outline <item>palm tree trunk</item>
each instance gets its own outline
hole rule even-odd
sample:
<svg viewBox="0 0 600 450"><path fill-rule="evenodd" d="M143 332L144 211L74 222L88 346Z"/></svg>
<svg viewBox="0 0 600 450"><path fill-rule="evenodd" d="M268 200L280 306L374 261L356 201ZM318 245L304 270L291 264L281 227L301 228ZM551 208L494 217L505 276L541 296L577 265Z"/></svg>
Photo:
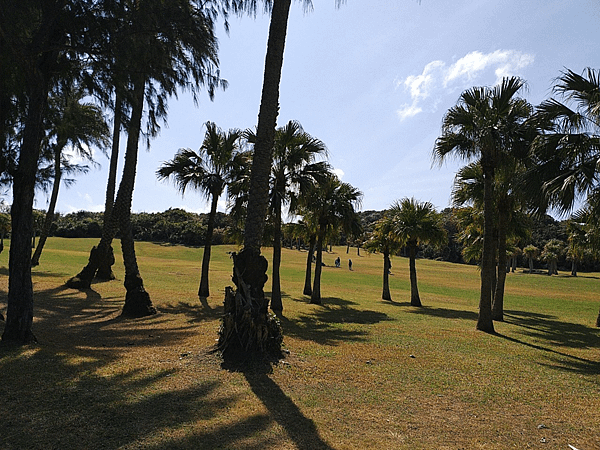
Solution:
<svg viewBox="0 0 600 450"><path fill-rule="evenodd" d="M494 213L493 190L493 186L494 170L489 161L492 155L487 155L489 150L483 152L482 159L484 182L484 230L482 258L481 283L478 319L476 329L493 334L494 330L492 315L492 288L495 275L494 246L493 232L494 226L493 211Z"/></svg>
<svg viewBox="0 0 600 450"><path fill-rule="evenodd" d="M219 335L218 347L224 353L229 349L242 349L246 352L254 350L262 352L267 348L266 342L280 342L277 332L278 327L274 326L268 314L268 299L265 298L263 288L267 278L266 272L268 264L260 252L268 203L269 177L272 161L272 151L279 106L279 89L287 28L291 0L273 0L261 98L250 180L250 185L244 234L244 248L234 259L234 281L238 291L225 296L225 313Z"/></svg>
<svg viewBox="0 0 600 450"><path fill-rule="evenodd" d="M281 252L281 199L278 195L275 201L273 215L274 213L274 230L273 253L272 281L271 308L276 314L282 314L283 308L281 295L280 276Z"/></svg>
<svg viewBox="0 0 600 450"><path fill-rule="evenodd" d="M573 259L572 264L571 276L576 277L577 277L578 273L577 262L575 259Z"/></svg>
<svg viewBox="0 0 600 450"><path fill-rule="evenodd" d="M35 337L32 332L33 314L33 288L31 276L31 239L33 232L32 214L35 185L35 178L38 167L38 161L43 133L43 119L47 101L47 77L37 72L28 83L30 87L29 94L28 113L26 119L18 166L13 181L13 201L11 209L12 230L9 257L9 277L8 300L5 328L2 337L3 343L9 342L19 344L35 342Z"/></svg>
<svg viewBox="0 0 600 450"><path fill-rule="evenodd" d="M124 285L127 292L122 314L131 317L141 317L157 313L150 300L149 294L145 291L137 263L131 224L131 206L135 180L139 142L143 109L145 86L145 79L139 76L134 85L132 97L132 113L128 131L128 136L124 167L121 181L114 205L114 212L118 212L122 251L125 269L125 278Z"/></svg>
<svg viewBox="0 0 600 450"><path fill-rule="evenodd" d="M320 230L318 236L316 249L317 253L315 267L315 271L314 282L311 297L310 304L321 304L321 295L320 290L322 267L322 248L325 235L325 231Z"/></svg>
<svg viewBox="0 0 600 450"><path fill-rule="evenodd" d="M596 327L600 327L600 310L597 318L596 321Z"/></svg>
<svg viewBox="0 0 600 450"><path fill-rule="evenodd" d="M39 265L39 261L46 241L49 234L54 217L54 213L57 201L61 179L62 172L61 167L61 155L64 144L58 142L55 149L54 172L55 174L53 183L53 187L48 208L38 243L32 258L31 266L35 266Z"/></svg>
<svg viewBox="0 0 600 450"><path fill-rule="evenodd" d="M104 227L110 222L114 201L116 186L116 181L120 141L121 126L122 120L123 97L118 86L116 90L115 106L111 154L106 192L104 217L103 218ZM112 266L115 260L112 245L112 238L108 243L107 252L100 259L98 268L95 275L98 279L105 280L114 280L115 276L112 270Z"/></svg>
<svg viewBox="0 0 600 450"><path fill-rule="evenodd" d="M303 292L304 295L312 295L312 287L311 276L312 268L311 270L312 262L312 258L314 253L314 249L316 244L316 235L311 235L309 239L309 245L306 265L305 278L305 282Z"/></svg>
<svg viewBox="0 0 600 450"><path fill-rule="evenodd" d="M497 280L493 298L492 311L492 319L498 321L503 321L503 312L504 292L505 288L507 259L506 254L506 225L507 219L505 211L508 209L505 208L498 208L498 253L497 276Z"/></svg>
<svg viewBox="0 0 600 450"><path fill-rule="evenodd" d="M417 247L416 243L409 243L409 270L410 274L411 294L411 306L422 307L418 290L417 278L416 269L416 253Z"/></svg>
<svg viewBox="0 0 600 450"><path fill-rule="evenodd" d="M530 274L533 273L534 269L534 266L533 257L529 257L529 272Z"/></svg>
<svg viewBox="0 0 600 450"><path fill-rule="evenodd" d="M214 225L217 210L218 198L217 194L213 194L211 203L211 207L208 219L207 229L201 271L201 277L198 294L200 299L204 298L205 300L209 295L209 271Z"/></svg>
<svg viewBox="0 0 600 450"><path fill-rule="evenodd" d="M271 150L273 146L276 123L279 109L279 89L290 6L292 0L274 0L272 8L261 99L251 173L249 196L247 210L247 216L244 234L244 247L256 251L260 251L268 202L269 178L271 167Z"/></svg>
<svg viewBox="0 0 600 450"><path fill-rule="evenodd" d="M390 265L389 252L387 249L383 252L384 260L383 283L382 299L392 301L389 285L389 277Z"/></svg>

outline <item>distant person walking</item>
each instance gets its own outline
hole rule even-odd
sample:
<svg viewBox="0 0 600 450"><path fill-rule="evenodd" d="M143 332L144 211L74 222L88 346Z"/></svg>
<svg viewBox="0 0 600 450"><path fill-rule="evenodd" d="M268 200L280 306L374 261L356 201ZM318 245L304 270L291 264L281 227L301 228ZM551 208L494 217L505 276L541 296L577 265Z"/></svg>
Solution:
<svg viewBox="0 0 600 450"><path fill-rule="evenodd" d="M348 262L349 270L352 270L352 261L350 258Z"/></svg>

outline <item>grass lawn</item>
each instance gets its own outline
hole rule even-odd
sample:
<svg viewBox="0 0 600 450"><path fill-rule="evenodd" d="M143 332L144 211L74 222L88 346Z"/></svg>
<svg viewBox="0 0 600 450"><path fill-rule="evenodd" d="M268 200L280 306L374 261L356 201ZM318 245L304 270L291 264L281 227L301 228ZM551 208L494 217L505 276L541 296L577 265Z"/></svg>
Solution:
<svg viewBox="0 0 600 450"><path fill-rule="evenodd" d="M391 285L393 303L381 300L382 257L339 247L324 255L322 286L323 306L311 305L302 293L306 252L283 249L282 280L286 358L267 370L260 364L239 371L226 368L211 350L217 336L225 287L231 284L230 246L214 247L208 303L201 304L197 297L202 249L139 242L136 246L141 272L158 314L149 318L126 320L119 317L124 298L121 250L116 249L115 281L95 284L87 291L64 289L63 282L82 268L96 240L51 238L33 275L35 294L34 332L40 343L18 349L0 349L0 450L9 449L429 449L568 449L568 443L580 450L600 449L600 330L593 327L600 305L600 274L546 276L519 272L508 274L505 301L505 322L495 324L497 335L476 332L479 274L476 267L418 259L417 270L423 308L411 308L407 258L394 258ZM8 278L8 251L0 253L0 310L5 315ZM336 256L342 258L342 268L333 267ZM347 258L353 258L353 271L348 271Z"/></svg>

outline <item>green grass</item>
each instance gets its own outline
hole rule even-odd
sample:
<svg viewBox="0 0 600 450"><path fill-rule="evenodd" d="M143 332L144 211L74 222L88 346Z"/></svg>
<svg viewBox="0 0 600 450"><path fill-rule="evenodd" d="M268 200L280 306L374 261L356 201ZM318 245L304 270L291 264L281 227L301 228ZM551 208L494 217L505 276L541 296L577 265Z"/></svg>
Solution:
<svg viewBox="0 0 600 450"><path fill-rule="evenodd" d="M520 272L508 275L505 304L506 321L495 324L497 335L476 332L479 274L476 267L424 260L416 261L423 308L411 308L407 259L394 257L390 280L393 302L381 301L382 256L350 251L354 271L348 271L346 249L339 246L325 256L322 286L323 306L310 305L302 293L306 252L283 250L282 276L285 346L291 353L267 372L260 366L235 371L222 366L218 356L209 352L217 336L225 286L231 285L231 246L215 246L211 266L211 295L204 306L196 299L202 249L138 242L136 246L142 277L159 314L145 319L124 320L119 317L124 297L121 250L116 246L116 281L95 284L85 292L63 289L62 283L80 270L97 240L50 238L38 268L34 268L35 304L34 332L40 343L20 349L0 349L0 449L45 448L176 449L445 449L568 448L568 443L582 450L600 449L600 330L593 327L600 303L600 274L582 274L578 277L533 275ZM0 254L0 293L6 298L8 250ZM342 260L342 268L332 267L338 254ZM5 301L0 300L0 310L5 313Z"/></svg>

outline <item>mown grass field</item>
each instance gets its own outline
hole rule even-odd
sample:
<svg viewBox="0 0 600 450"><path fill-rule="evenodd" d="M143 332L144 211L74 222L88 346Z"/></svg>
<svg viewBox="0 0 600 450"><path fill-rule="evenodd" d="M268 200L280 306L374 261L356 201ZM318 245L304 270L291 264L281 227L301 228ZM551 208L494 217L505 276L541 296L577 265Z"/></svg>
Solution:
<svg viewBox="0 0 600 450"><path fill-rule="evenodd" d="M34 332L40 343L19 349L0 349L0 449L518 449L568 449L568 443L581 450L600 449L600 330L593 327L600 305L600 274L582 274L578 277L508 274L504 323L496 323L496 336L476 331L479 273L475 267L423 260L416 261L423 309L409 306L408 260L394 257L391 286L394 302L381 301L382 257L337 247L326 255L322 284L323 306L310 305L302 293L306 252L283 250L282 280L286 358L268 369L259 364L240 370L223 367L218 355L209 352L217 337L224 287L231 284L230 246L214 247L211 269L211 295L205 305L196 298L202 249L139 242L136 247L142 275L159 315L128 321L119 317L124 297L122 260L117 248L116 281L95 284L89 292L64 289L63 282L82 268L96 240L51 238L48 242L39 267L34 268L35 298ZM0 255L0 311L6 312L8 249ZM332 267L338 254L342 259L342 268ZM348 271L347 258L353 259L353 271Z"/></svg>

